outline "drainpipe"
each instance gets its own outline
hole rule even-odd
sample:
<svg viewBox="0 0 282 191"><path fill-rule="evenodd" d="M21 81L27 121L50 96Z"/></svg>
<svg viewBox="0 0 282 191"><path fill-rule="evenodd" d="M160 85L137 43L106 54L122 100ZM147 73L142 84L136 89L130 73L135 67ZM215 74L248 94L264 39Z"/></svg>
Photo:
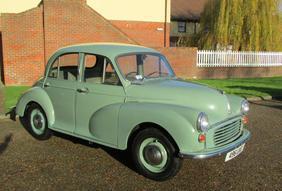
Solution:
<svg viewBox="0 0 282 191"><path fill-rule="evenodd" d="M168 46L167 45L167 37L166 39L167 33L167 1L169 0L165 0L165 14L164 29L164 47Z"/></svg>

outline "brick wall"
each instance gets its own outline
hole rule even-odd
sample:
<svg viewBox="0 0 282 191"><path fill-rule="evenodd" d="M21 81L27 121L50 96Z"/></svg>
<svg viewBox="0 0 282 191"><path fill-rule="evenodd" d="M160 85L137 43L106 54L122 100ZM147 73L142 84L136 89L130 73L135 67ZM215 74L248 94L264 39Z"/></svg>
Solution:
<svg viewBox="0 0 282 191"><path fill-rule="evenodd" d="M172 66L177 76L182 77L191 77L195 72L195 67L197 51L197 48L189 48L175 47L172 47L168 48L157 48L157 50L164 54Z"/></svg>
<svg viewBox="0 0 282 191"><path fill-rule="evenodd" d="M151 22L131 21L112 21L110 22L121 30L132 39L136 40L139 44L146 46L153 47L164 47L165 42L164 41L166 40L166 46L169 46L170 30L170 24L166 24L166 28L165 29L165 24L161 22ZM165 34L165 30L167 31ZM166 39L165 38L166 35Z"/></svg>
<svg viewBox="0 0 282 191"><path fill-rule="evenodd" d="M83 0L78 1L74 0L44 0L44 19L45 33L46 55L47 59L53 52L59 48L67 45L79 43L100 42L115 42L132 43L136 43L114 26L86 4L87 3Z"/></svg>
<svg viewBox="0 0 282 191"><path fill-rule="evenodd" d="M177 76L185 78L211 79L238 78L266 77L282 76L282 67L238 67L230 68L232 67L225 68L221 67L207 68L200 68L196 66L197 48L178 48L173 47L169 48L156 48L166 56L173 68Z"/></svg>
<svg viewBox="0 0 282 191"><path fill-rule="evenodd" d="M4 81L6 85L28 84L30 85L43 74L44 64L44 59L43 37L42 14L42 7L37 7L33 9L19 14L1 14L2 26L3 56L4 76Z"/></svg>
<svg viewBox="0 0 282 191"><path fill-rule="evenodd" d="M220 67L222 68L197 68L196 70L195 77L199 78L200 79L214 79L235 78L250 78L263 77L267 77L282 76L282 67L237 67L231 68L233 67L226 68Z"/></svg>

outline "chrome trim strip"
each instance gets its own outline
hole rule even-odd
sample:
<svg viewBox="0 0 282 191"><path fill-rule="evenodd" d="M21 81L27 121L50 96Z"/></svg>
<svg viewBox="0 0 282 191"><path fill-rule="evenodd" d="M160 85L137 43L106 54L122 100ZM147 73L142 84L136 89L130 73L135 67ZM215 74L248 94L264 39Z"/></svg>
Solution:
<svg viewBox="0 0 282 191"><path fill-rule="evenodd" d="M247 130L245 130L242 136L242 137L239 138L238 142L234 145L227 147L223 148L219 148L215 150L211 151L208 151L204 153L187 153L189 154L184 153L180 153L177 155L181 158L199 159L203 159L210 158L215 156L219 156L228 152L240 146L249 140L251 136L250 132Z"/></svg>

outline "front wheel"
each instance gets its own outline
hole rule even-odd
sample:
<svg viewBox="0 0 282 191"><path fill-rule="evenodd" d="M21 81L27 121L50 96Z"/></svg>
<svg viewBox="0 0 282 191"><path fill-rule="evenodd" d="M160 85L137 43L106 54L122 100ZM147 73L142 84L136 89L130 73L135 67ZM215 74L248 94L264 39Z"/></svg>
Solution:
<svg viewBox="0 0 282 191"><path fill-rule="evenodd" d="M133 160L139 172L146 177L155 180L159 181L163 181L168 179L176 175L180 168L183 160L177 157L177 151L175 147L162 131L154 128L147 128L137 134L133 141L132 150Z"/></svg>
<svg viewBox="0 0 282 191"><path fill-rule="evenodd" d="M51 136L51 131L48 127L48 123L46 115L42 108L37 104L33 103L29 106L28 107L26 113L22 121L24 121L24 125L28 132L35 138L39 140L46 140L50 138Z"/></svg>

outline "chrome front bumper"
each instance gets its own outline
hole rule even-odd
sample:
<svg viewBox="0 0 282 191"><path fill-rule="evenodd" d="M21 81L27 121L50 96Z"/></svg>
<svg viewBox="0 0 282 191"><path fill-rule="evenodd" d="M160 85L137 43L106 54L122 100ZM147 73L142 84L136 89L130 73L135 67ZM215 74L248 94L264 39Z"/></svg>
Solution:
<svg viewBox="0 0 282 191"><path fill-rule="evenodd" d="M179 157L182 158L200 159L204 159L222 155L240 146L249 140L251 135L249 131L245 129L243 130L243 134L235 141L225 146L213 149L206 150L200 151L202 152L186 153L179 153Z"/></svg>

